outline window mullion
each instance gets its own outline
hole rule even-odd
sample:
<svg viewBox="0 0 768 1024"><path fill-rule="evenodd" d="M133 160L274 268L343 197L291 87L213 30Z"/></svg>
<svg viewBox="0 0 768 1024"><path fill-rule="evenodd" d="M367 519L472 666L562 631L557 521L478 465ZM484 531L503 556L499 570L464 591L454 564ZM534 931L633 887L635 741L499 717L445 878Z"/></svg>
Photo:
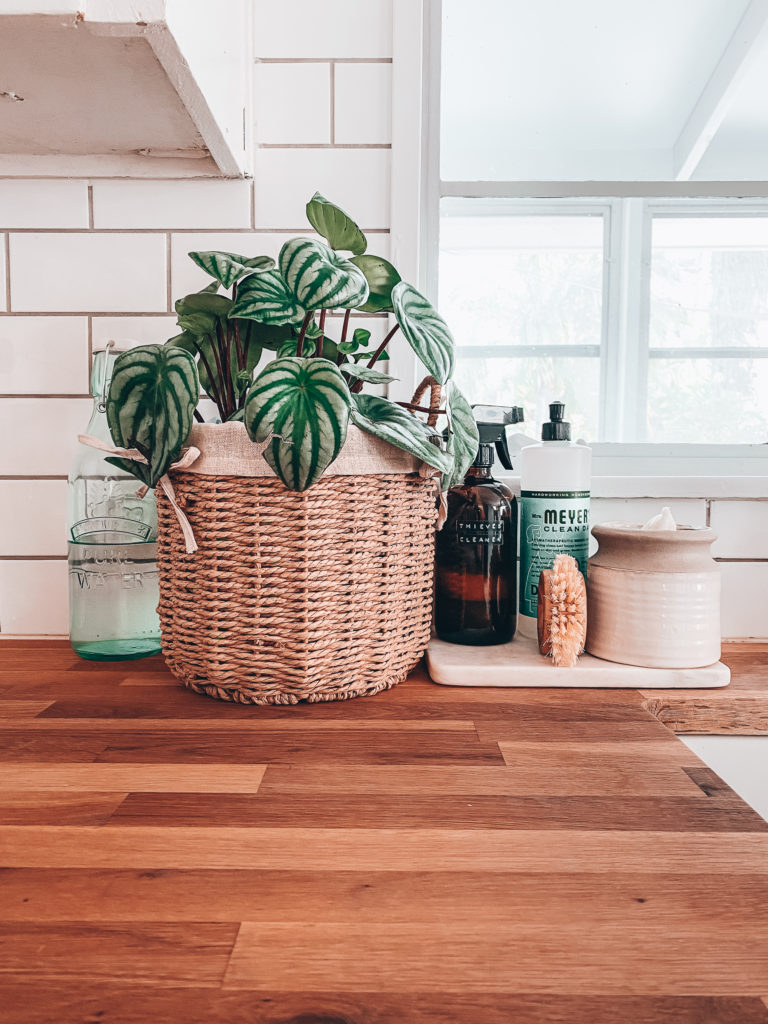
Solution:
<svg viewBox="0 0 768 1024"><path fill-rule="evenodd" d="M650 219L643 199L630 198L618 201L613 205L608 246L605 331L601 386L602 438L625 442L644 441L646 430L649 302L650 286Z"/></svg>

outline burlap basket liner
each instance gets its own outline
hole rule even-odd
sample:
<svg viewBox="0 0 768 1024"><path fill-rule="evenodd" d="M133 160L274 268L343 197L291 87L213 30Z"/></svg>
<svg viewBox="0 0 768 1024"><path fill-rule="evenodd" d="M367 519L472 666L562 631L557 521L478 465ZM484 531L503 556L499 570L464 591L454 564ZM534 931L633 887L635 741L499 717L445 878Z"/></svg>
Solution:
<svg viewBox="0 0 768 1024"><path fill-rule="evenodd" d="M178 519L164 494L158 489L158 555L163 653L172 672L189 688L226 700L262 704L345 699L386 689L403 680L422 656L430 635L436 506L434 481L421 475L419 460L350 426L343 451L317 483L301 494L285 489L239 423L195 425L188 442L202 452L191 468L170 473L178 502L191 523L199 550L187 555Z"/></svg>

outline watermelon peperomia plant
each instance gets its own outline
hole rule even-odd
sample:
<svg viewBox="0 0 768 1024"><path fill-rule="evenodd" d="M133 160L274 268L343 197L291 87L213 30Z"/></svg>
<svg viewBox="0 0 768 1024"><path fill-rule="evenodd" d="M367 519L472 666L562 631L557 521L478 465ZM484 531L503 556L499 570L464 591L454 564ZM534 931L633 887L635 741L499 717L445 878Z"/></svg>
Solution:
<svg viewBox="0 0 768 1024"><path fill-rule="evenodd" d="M306 206L308 219L321 238L296 238L284 243L277 262L266 256L250 258L225 252L191 252L191 259L215 280L206 288L176 301L180 333L162 345L141 346L125 352L116 360L108 400L109 423L116 444L141 451L149 463L119 462L152 487L180 454L197 411L198 382L217 407L221 421L242 420L253 441L268 442L263 455L287 488L300 491L311 486L341 451L349 423L412 454L441 472L444 489L460 482L477 451L478 436L470 405L450 378L453 370L453 339L446 324L424 296L402 280L391 262L368 253L366 236L345 212L316 193ZM375 368L399 329L427 370L444 388L447 430L439 432L414 416L414 406L361 392L366 383L383 384L395 379ZM393 314L397 323L375 350L370 351L370 331L360 328L350 331L351 311ZM327 311L344 310L340 336L336 341L327 334ZM276 355L253 379L265 351ZM220 293L220 288L231 289L231 297Z"/></svg>

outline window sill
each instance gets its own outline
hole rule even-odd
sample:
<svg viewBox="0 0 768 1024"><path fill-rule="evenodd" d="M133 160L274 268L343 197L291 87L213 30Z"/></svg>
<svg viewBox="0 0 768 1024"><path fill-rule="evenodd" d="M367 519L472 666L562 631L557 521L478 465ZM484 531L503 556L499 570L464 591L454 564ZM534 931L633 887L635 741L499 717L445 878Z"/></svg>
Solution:
<svg viewBox="0 0 768 1024"><path fill-rule="evenodd" d="M717 475L697 476L657 475L653 476L625 475L597 475L592 476L591 495L596 498L696 498L768 500L768 476L735 476ZM498 477L518 495L520 490L520 475L497 473Z"/></svg>

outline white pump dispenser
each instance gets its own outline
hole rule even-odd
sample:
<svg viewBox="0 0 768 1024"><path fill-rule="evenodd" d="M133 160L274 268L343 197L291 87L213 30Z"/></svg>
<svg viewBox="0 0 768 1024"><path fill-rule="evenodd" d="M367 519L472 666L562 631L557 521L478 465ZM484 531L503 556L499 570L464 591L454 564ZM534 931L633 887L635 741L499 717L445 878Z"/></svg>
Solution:
<svg viewBox="0 0 768 1024"><path fill-rule="evenodd" d="M524 446L521 452L520 552L520 610L517 632L528 637L537 637L538 580L542 570L551 568L557 554L566 553L575 557L586 580L589 539L589 519L591 460L591 449L583 444L573 444L570 439L570 424L563 421L564 403L550 403L550 421L542 425L542 442Z"/></svg>

